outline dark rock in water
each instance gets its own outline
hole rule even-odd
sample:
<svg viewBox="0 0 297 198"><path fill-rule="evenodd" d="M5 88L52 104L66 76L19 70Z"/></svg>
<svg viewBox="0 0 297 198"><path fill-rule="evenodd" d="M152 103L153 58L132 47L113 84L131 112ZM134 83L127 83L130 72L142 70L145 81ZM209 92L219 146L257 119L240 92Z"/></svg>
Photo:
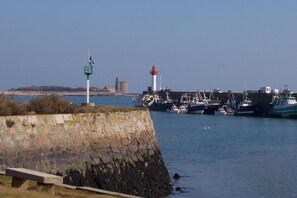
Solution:
<svg viewBox="0 0 297 198"><path fill-rule="evenodd" d="M175 173L173 177L173 179L177 180L180 179L181 176L177 173Z"/></svg>
<svg viewBox="0 0 297 198"><path fill-rule="evenodd" d="M182 189L180 187L176 187L175 190L178 192L182 192Z"/></svg>

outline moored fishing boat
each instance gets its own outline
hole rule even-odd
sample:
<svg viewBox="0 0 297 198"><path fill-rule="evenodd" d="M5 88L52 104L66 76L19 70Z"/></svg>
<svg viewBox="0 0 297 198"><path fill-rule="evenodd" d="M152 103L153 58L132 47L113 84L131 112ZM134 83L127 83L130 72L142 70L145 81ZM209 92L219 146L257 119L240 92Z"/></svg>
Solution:
<svg viewBox="0 0 297 198"><path fill-rule="evenodd" d="M234 110L232 108L228 107L225 111L226 111L226 115L232 116L233 114L234 116Z"/></svg>
<svg viewBox="0 0 297 198"><path fill-rule="evenodd" d="M134 107L146 107L146 108L152 105L153 102L157 100L160 100L160 97L158 95L154 94L143 94L145 95L141 95L136 98L132 98L132 101L134 105Z"/></svg>
<svg viewBox="0 0 297 198"><path fill-rule="evenodd" d="M137 98L133 98L132 101L135 107L143 107L147 108L152 111L166 111L166 110L171 108L173 104L172 98L171 100L169 97L169 93L166 93L166 99L162 99L157 93L151 93L153 94L148 93L146 94L141 95Z"/></svg>
<svg viewBox="0 0 297 198"><path fill-rule="evenodd" d="M195 103L190 103L188 107L188 113L193 114L203 114L204 112L204 103L202 102L197 102Z"/></svg>
<svg viewBox="0 0 297 198"><path fill-rule="evenodd" d="M243 98L241 102L239 104L236 110L235 111L234 115L241 115L250 116L254 115L255 107L255 106L251 100L247 97L248 93L245 92L243 96Z"/></svg>
<svg viewBox="0 0 297 198"><path fill-rule="evenodd" d="M203 114L204 112L204 102L202 102L203 98L199 92L199 90L192 99L192 100L189 101L187 109L188 109L188 113L193 114Z"/></svg>
<svg viewBox="0 0 297 198"><path fill-rule="evenodd" d="M234 115L234 109L236 104L236 100L234 99L234 95L232 99L228 99L227 101L223 106L224 110L226 111L226 115Z"/></svg>
<svg viewBox="0 0 297 198"><path fill-rule="evenodd" d="M179 109L175 104L171 104L173 105L165 111L169 113L178 114L179 113Z"/></svg>
<svg viewBox="0 0 297 198"><path fill-rule="evenodd" d="M178 114L186 114L188 111L185 105L181 105L178 107L174 104L172 104L172 105L169 109L165 110L169 113Z"/></svg>
<svg viewBox="0 0 297 198"><path fill-rule="evenodd" d="M297 117L297 103L296 98L292 96L293 91L292 93L288 88L286 88L280 97L274 97L274 99L272 103L273 107L271 113L272 116L283 117Z"/></svg>
<svg viewBox="0 0 297 198"><path fill-rule="evenodd" d="M171 108L171 107L173 103L171 102L167 102L161 99L162 100L154 100L152 104L149 106L148 107L149 110L154 111L165 111L170 108Z"/></svg>
<svg viewBox="0 0 297 198"><path fill-rule="evenodd" d="M166 94L166 99L162 99L161 97L156 94L154 95L156 96L153 101L152 101L148 107L149 110L154 111L166 111L171 108L173 104L173 100L169 97L169 93L167 91Z"/></svg>
<svg viewBox="0 0 297 198"><path fill-rule="evenodd" d="M187 93L186 93L182 95L180 100L178 110L179 108L179 113L182 114L188 113L188 106L190 102L191 98Z"/></svg>
<svg viewBox="0 0 297 198"><path fill-rule="evenodd" d="M217 110L215 110L215 115L218 116L223 116L227 115L227 113L223 107L222 107Z"/></svg>
<svg viewBox="0 0 297 198"><path fill-rule="evenodd" d="M204 110L203 114L205 114L214 115L216 110L218 110L220 105L220 101L218 100L214 100L213 97L213 93L212 95L211 91L209 97L206 97L205 92L203 92L204 96L204 99L202 101L204 104Z"/></svg>
<svg viewBox="0 0 297 198"><path fill-rule="evenodd" d="M132 98L132 100L134 107L148 107L149 103L153 100L153 95L147 94L143 95L140 95L137 97Z"/></svg>
<svg viewBox="0 0 297 198"><path fill-rule="evenodd" d="M188 113L187 105L183 104L185 105L181 105L177 108L179 109L179 114L184 114Z"/></svg>

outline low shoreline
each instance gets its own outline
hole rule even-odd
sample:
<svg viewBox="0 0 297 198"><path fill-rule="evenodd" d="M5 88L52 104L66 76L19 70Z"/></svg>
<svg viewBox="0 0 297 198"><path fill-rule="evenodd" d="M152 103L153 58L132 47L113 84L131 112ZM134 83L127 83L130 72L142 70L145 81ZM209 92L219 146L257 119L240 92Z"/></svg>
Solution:
<svg viewBox="0 0 297 198"><path fill-rule="evenodd" d="M61 96L86 96L86 92L64 91L13 91L1 90L0 93L5 95L14 96L34 96L49 95L53 94ZM126 96L130 97L137 96L140 94L134 93L130 93L126 94L120 93L102 92L90 92L90 96Z"/></svg>

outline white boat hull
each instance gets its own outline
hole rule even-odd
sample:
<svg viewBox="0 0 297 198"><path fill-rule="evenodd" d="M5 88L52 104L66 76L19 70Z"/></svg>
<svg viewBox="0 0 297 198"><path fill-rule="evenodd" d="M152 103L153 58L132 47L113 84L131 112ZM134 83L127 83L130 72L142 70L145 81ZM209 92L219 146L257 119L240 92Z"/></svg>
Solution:
<svg viewBox="0 0 297 198"><path fill-rule="evenodd" d="M179 110L177 109L167 109L167 111L168 113L177 114L179 113Z"/></svg>
<svg viewBox="0 0 297 198"><path fill-rule="evenodd" d="M215 111L215 115L218 116L223 116L227 115L226 111L222 110L224 111Z"/></svg>

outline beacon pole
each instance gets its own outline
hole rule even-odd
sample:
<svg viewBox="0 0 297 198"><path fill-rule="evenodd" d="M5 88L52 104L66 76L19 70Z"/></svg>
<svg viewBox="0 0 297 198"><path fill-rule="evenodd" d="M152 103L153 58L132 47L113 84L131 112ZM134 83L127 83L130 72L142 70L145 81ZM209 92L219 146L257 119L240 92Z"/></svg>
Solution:
<svg viewBox="0 0 297 198"><path fill-rule="evenodd" d="M90 106L94 106L95 105L94 103L90 103L89 98L90 81L90 75L93 74L93 68L95 63L92 59L92 58L90 54L90 48L89 51L89 65L84 67L84 74L86 75L87 81L87 99L86 103L82 103L82 105Z"/></svg>
<svg viewBox="0 0 297 198"><path fill-rule="evenodd" d="M87 75L87 101L85 102L89 103L89 75Z"/></svg>

